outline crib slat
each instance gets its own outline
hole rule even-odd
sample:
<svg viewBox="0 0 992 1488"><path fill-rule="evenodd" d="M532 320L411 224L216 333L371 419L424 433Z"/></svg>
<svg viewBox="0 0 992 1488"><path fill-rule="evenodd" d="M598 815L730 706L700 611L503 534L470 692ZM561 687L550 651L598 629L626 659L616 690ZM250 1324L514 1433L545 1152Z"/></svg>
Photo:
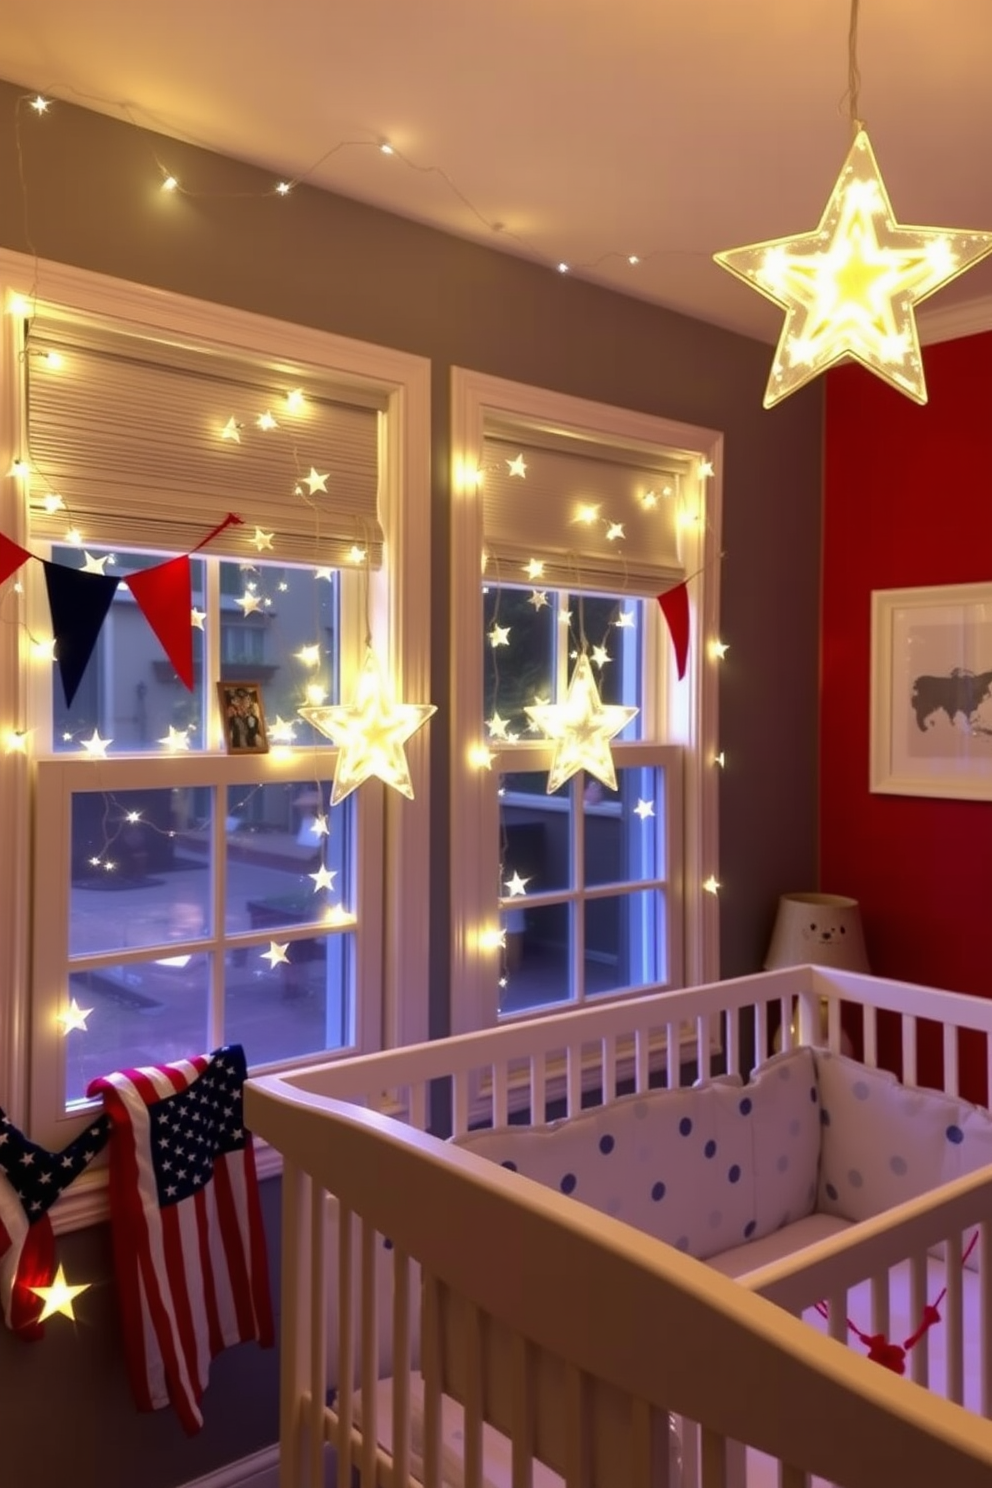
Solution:
<svg viewBox="0 0 992 1488"><path fill-rule="evenodd" d="M453 1136L462 1136L467 1132L469 1123L469 1071L459 1070L453 1076Z"/></svg>
<svg viewBox="0 0 992 1488"><path fill-rule="evenodd" d="M570 1044L566 1051L566 1110L569 1118L578 1115L581 1109L582 1057L581 1044Z"/></svg>
<svg viewBox="0 0 992 1488"><path fill-rule="evenodd" d="M585 1376L576 1366L567 1363L565 1373L564 1407L565 1421L565 1488L589 1488L591 1476L590 1427L589 1393Z"/></svg>
<svg viewBox="0 0 992 1488"><path fill-rule="evenodd" d="M802 1469L791 1466L783 1462L778 1463L778 1476L779 1488L809 1488L811 1480L808 1474Z"/></svg>
<svg viewBox="0 0 992 1488"><path fill-rule="evenodd" d="M978 1259L979 1279L979 1325L981 1329L980 1348L980 1363L981 1389L979 1411L987 1418L992 1417L992 1324L990 1320L990 1308L992 1304L992 1223L983 1220L979 1225Z"/></svg>
<svg viewBox="0 0 992 1488"><path fill-rule="evenodd" d="M421 1342L423 1385L423 1424L424 1440L423 1457L424 1465L423 1488L441 1488L441 1358L439 1284L434 1276L424 1273L423 1278L421 1324Z"/></svg>
<svg viewBox="0 0 992 1488"><path fill-rule="evenodd" d="M305 1252L306 1236L301 1223L310 1188L310 1179L286 1156L283 1164L282 1197L281 1343L280 1399L280 1488L296 1488L302 1475L299 1401L305 1386L305 1320L310 1314L303 1304L303 1282L306 1266Z"/></svg>
<svg viewBox="0 0 992 1488"><path fill-rule="evenodd" d="M727 1488L725 1450L725 1439L717 1433L706 1427L701 1427L700 1434L701 1439L700 1450L700 1488Z"/></svg>
<svg viewBox="0 0 992 1488"><path fill-rule="evenodd" d="M616 1061L616 1036L608 1033L601 1041L601 1100L604 1105L616 1100L617 1088Z"/></svg>
<svg viewBox="0 0 992 1488"><path fill-rule="evenodd" d="M697 1069L699 1077L707 1079L710 1077L711 1046L710 1018L707 1013L698 1017L696 1021L697 1025Z"/></svg>
<svg viewBox="0 0 992 1488"><path fill-rule="evenodd" d="M311 1195L310 1258L310 1272L308 1308L310 1317L309 1415L309 1477L312 1488L320 1488L324 1481L325 1407L327 1392L326 1369L326 1335L327 1309L326 1286L326 1216L328 1197L323 1190L313 1189Z"/></svg>
<svg viewBox="0 0 992 1488"><path fill-rule="evenodd" d="M464 1407L463 1450L464 1488L483 1488L483 1439L482 1435L484 1406L482 1316L477 1307L466 1307L464 1320L466 1372Z"/></svg>
<svg viewBox="0 0 992 1488"><path fill-rule="evenodd" d="M888 1271L873 1275L870 1279L871 1330L873 1334L883 1334L888 1337L890 1324L890 1306L889 1277Z"/></svg>
<svg viewBox="0 0 992 1488"><path fill-rule="evenodd" d="M378 1371L377 1348L377 1306L375 1264L376 1231L368 1219L362 1218L360 1225L361 1243L361 1345L362 1423L361 1478L362 1487L375 1488L378 1432L377 1427L377 1393ZM320 1488L316 1481L312 1488Z"/></svg>
<svg viewBox="0 0 992 1488"><path fill-rule="evenodd" d="M493 1112L493 1127L506 1127L508 1120L508 1094L509 1074L508 1065L504 1062L500 1062L492 1066Z"/></svg>
<svg viewBox="0 0 992 1488"><path fill-rule="evenodd" d="M778 1000L780 1036L780 1047L783 1052L791 1050L795 1043L793 1028L794 1020L798 1020L798 1007L795 999L789 997Z"/></svg>
<svg viewBox="0 0 992 1488"><path fill-rule="evenodd" d="M962 1238L960 1233L954 1233L945 1244L946 1295L941 1309L946 1333L946 1395L954 1403L963 1404L964 1364L963 1311Z"/></svg>
<svg viewBox="0 0 992 1488"><path fill-rule="evenodd" d="M672 1488L669 1467L668 1420L646 1402L636 1398L631 1400L631 1426L630 1430L631 1460L629 1479L630 1488Z"/></svg>
<svg viewBox="0 0 992 1488"><path fill-rule="evenodd" d="M649 1085L649 1047L650 1041L648 1029L639 1026L635 1033L635 1092L641 1093L647 1090Z"/></svg>
<svg viewBox="0 0 992 1488"><path fill-rule="evenodd" d="M945 1023L943 1027L943 1087L946 1094L957 1097L959 1092L958 1031L956 1025Z"/></svg>
<svg viewBox="0 0 992 1488"><path fill-rule="evenodd" d="M841 1022L841 1003L836 997L825 998L827 1014L827 1047L835 1053L841 1052L842 1037Z"/></svg>
<svg viewBox="0 0 992 1488"><path fill-rule="evenodd" d="M727 1010L724 1016L724 1033L726 1052L726 1071L730 1074L740 1073L740 1054L739 1015L737 1009L732 1008Z"/></svg>
<svg viewBox="0 0 992 1488"><path fill-rule="evenodd" d="M680 1030L678 1024L668 1023L666 1027L666 1086L670 1089L679 1087L681 1074L681 1059Z"/></svg>
<svg viewBox="0 0 992 1488"><path fill-rule="evenodd" d="M353 1385L355 1364L353 1295L354 1253L354 1218L351 1210L341 1206L339 1210L338 1277L338 1315L339 1319L336 1379L337 1387L336 1407L339 1425L337 1442L338 1488L351 1488L353 1460Z"/></svg>
<svg viewBox="0 0 992 1488"><path fill-rule="evenodd" d="M414 1127L422 1131L426 1130L428 1121L427 1112L427 1086L422 1082L418 1082L410 1087L410 1103L409 1120Z"/></svg>
<svg viewBox="0 0 992 1488"><path fill-rule="evenodd" d="M767 1023L768 1005L767 1000L754 1004L754 1062L755 1066L765 1061L768 1056L767 1029Z"/></svg>
<svg viewBox="0 0 992 1488"><path fill-rule="evenodd" d="M878 1060L877 1017L877 1009L872 1005L866 1003L863 1007L863 1061L869 1068L877 1068Z"/></svg>
<svg viewBox="0 0 992 1488"><path fill-rule="evenodd" d="M410 1357L410 1269L409 1256L398 1250L393 1251L392 1359L393 1381L392 1408L392 1452L395 1483L402 1484L408 1482L410 1445L409 1435L411 1362Z"/></svg>
<svg viewBox="0 0 992 1488"><path fill-rule="evenodd" d="M907 1085L915 1085L917 1081L917 1022L915 1016L908 1014L901 1014L902 1082Z"/></svg>
<svg viewBox="0 0 992 1488"><path fill-rule="evenodd" d="M533 1379L533 1348L522 1334L515 1334L513 1341L514 1363L512 1409L512 1488L533 1488L533 1451L536 1421Z"/></svg>
<svg viewBox="0 0 992 1488"><path fill-rule="evenodd" d="M546 1119L546 1074L545 1057L543 1053L533 1054L530 1060L530 1124L543 1124Z"/></svg>
<svg viewBox="0 0 992 1488"><path fill-rule="evenodd" d="M917 1252L910 1257L910 1314L911 1326L914 1331L923 1320L924 1309L927 1304L927 1258L925 1253ZM929 1346L928 1335L925 1331L909 1353L910 1377L913 1381L926 1387L929 1383Z"/></svg>
<svg viewBox="0 0 992 1488"><path fill-rule="evenodd" d="M836 1292L831 1292L827 1300L828 1310L828 1332L829 1336L839 1342L846 1344L848 1339L847 1316L847 1289Z"/></svg>

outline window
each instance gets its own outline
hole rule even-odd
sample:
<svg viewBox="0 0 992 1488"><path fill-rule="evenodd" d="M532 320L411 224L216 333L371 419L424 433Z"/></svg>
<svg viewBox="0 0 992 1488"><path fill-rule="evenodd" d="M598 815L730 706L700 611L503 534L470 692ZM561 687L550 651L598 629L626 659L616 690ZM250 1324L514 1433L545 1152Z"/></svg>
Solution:
<svg viewBox="0 0 992 1488"><path fill-rule="evenodd" d="M703 463L719 459L719 435L457 371L454 384L453 598L453 1021L456 1032L555 1007L717 976L715 899L702 887L716 862L715 662L707 643L716 637L717 574L708 575L719 549L719 491ZM548 791L555 750L540 728L540 705L562 701L580 656L586 657L601 702L631 711L609 742L617 789L582 768ZM657 595L688 579L695 638L686 675L679 681Z"/></svg>
<svg viewBox="0 0 992 1488"><path fill-rule="evenodd" d="M4 484L1 531L53 565L114 575L119 581L71 703L44 643L0 650L5 736L30 743L0 756L5 824L33 856L30 895L9 862L4 868L5 971L18 967L19 1002L4 1006L5 1026L17 1030L2 1058L9 1110L51 1147L67 1141L83 1112L88 1080L110 1069L183 1057L225 1040L242 1042L254 1069L408 1040L426 1032L426 879L412 870L426 849L428 812L426 737L407 748L416 800L395 800L374 780L333 808L329 805L336 750L296 712L301 704L349 699L363 659L367 625L400 695L429 697L429 633L413 588L427 573L427 366L418 359L5 255L4 353L20 372L5 410L4 440L28 471ZM194 685L188 690L128 584L128 576L190 553ZM227 753L215 683L254 683L263 704L269 749ZM53 634L42 563L26 563L3 597L27 638L42 643ZM384 948L387 930L404 938L403 983ZM89 1013L85 1027L59 1027L71 1004ZM230 511L242 519L193 552Z"/></svg>

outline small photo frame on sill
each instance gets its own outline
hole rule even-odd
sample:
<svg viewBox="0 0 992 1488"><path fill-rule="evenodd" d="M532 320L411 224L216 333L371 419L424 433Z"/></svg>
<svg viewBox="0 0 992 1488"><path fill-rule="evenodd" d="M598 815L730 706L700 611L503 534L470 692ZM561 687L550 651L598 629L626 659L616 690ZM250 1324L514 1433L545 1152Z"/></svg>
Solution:
<svg viewBox="0 0 992 1488"><path fill-rule="evenodd" d="M992 800L992 582L872 592L870 786L871 792L944 798Z"/></svg>
<svg viewBox="0 0 992 1488"><path fill-rule="evenodd" d="M261 688L260 683L244 681L229 682L219 681L217 685L225 747L229 754L258 754L267 752L269 747Z"/></svg>

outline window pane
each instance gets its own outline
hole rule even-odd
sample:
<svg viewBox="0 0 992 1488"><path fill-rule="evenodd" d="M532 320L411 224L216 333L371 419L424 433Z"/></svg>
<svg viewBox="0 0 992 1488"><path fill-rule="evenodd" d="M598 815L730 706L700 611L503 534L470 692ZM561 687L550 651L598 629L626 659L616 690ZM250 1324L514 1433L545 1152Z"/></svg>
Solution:
<svg viewBox="0 0 992 1488"><path fill-rule="evenodd" d="M658 889L587 900L585 907L586 931L586 994L652 985L667 980L667 953L664 941L664 896Z"/></svg>
<svg viewBox="0 0 992 1488"><path fill-rule="evenodd" d="M327 745L327 740L299 717L296 709L307 703L339 702L339 577L336 570L286 566L269 563L224 561L220 563L220 622L221 680L233 682L252 681L260 685L271 742Z"/></svg>
<svg viewBox="0 0 992 1488"><path fill-rule="evenodd" d="M351 909L349 848L353 827L353 797L332 812L329 805L330 786L304 781L230 787L227 793L226 840L226 930L230 933L322 923L334 906ZM326 835L320 830L322 818L327 827Z"/></svg>
<svg viewBox="0 0 992 1488"><path fill-rule="evenodd" d="M616 796L606 790L602 802L585 801L585 881L588 886L664 878L664 835L662 818L664 814L664 771L650 766L617 770L618 792Z"/></svg>
<svg viewBox="0 0 992 1488"><path fill-rule="evenodd" d="M484 718L493 738L526 738L540 735L523 709L539 700L550 701L553 695L556 623L553 593L507 586L489 585L483 589L484 657ZM531 602L536 595L544 595L541 605Z"/></svg>
<svg viewBox="0 0 992 1488"><path fill-rule="evenodd" d="M500 797L500 811L502 874L501 895L509 894L505 883L515 875L526 881L526 894L553 892L570 888L572 879L571 857L570 782L551 798L546 795L547 774L539 772L513 772L503 776L503 792Z"/></svg>
<svg viewBox="0 0 992 1488"><path fill-rule="evenodd" d="M536 1007L567 1003L574 996L570 949L572 909L567 902L548 906L522 906L503 911L503 926L507 932L502 975L505 985L500 988L499 1013L505 1015Z"/></svg>
<svg viewBox="0 0 992 1488"><path fill-rule="evenodd" d="M93 955L124 949L199 940L211 934L211 895L209 853L212 791L206 788L186 791L166 788L124 792L78 792L73 794L69 947L72 956Z"/></svg>
<svg viewBox="0 0 992 1488"><path fill-rule="evenodd" d="M225 1037L244 1045L249 1064L255 1066L331 1049L347 1048L354 1043L352 991L355 935L343 932L314 938L275 943L281 950L255 946L234 950L228 955L225 982Z"/></svg>
<svg viewBox="0 0 992 1488"><path fill-rule="evenodd" d="M188 738L190 748L203 748L204 692L203 673L204 633L192 626L194 688L191 693L179 679L126 583L127 574L157 566L172 556L92 549L92 557L107 554L105 573L125 578L118 587L71 705L67 704L57 664L52 669L53 749L58 752L79 752L82 741L97 731L102 738L113 742L115 752L161 752L172 731ZM204 561L192 558L190 565L193 606L203 612ZM52 547L52 561L80 570L85 560L80 547Z"/></svg>
<svg viewBox="0 0 992 1488"><path fill-rule="evenodd" d="M204 954L179 954L152 961L133 962L74 973L69 978L68 997L89 1013L85 1028L69 1032L64 1038L67 1104L83 1099L90 1080L118 1069L169 1062L203 1052L208 1048L210 957Z"/></svg>

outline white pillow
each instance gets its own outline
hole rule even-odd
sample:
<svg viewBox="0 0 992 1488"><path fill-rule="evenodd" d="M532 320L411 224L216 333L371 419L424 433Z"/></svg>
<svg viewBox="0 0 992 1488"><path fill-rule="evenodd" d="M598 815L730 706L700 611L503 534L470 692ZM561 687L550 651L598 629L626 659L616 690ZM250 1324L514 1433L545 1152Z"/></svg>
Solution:
<svg viewBox="0 0 992 1488"><path fill-rule="evenodd" d="M811 1211L814 1202L819 1135L817 1106L810 1099L814 1067L808 1049L777 1056L745 1087L737 1077L723 1077L688 1088L650 1091L586 1110L574 1118L536 1127L514 1126L476 1131L458 1139L459 1144L623 1221L700 1259L756 1238Z"/></svg>
<svg viewBox="0 0 992 1488"><path fill-rule="evenodd" d="M823 1128L818 1210L854 1221L862 1220L992 1162L992 1119L986 1110L937 1091L904 1086L891 1073L869 1068L846 1057L817 1049L816 1062L821 1094Z"/></svg>

